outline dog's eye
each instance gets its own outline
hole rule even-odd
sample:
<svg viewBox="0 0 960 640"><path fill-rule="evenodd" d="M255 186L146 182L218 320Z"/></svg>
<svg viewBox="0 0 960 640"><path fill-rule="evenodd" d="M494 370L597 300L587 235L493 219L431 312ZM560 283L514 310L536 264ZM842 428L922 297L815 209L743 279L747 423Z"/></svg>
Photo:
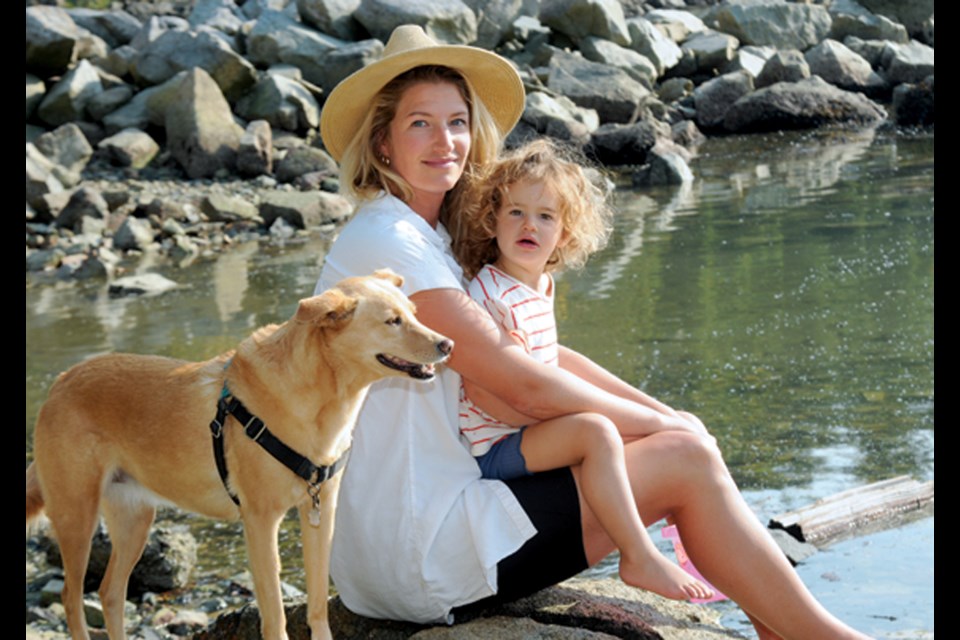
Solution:
<svg viewBox="0 0 960 640"><path fill-rule="evenodd" d="M386 324L394 326L398 326L402 324L402 320L399 316L390 319L386 321Z"/></svg>

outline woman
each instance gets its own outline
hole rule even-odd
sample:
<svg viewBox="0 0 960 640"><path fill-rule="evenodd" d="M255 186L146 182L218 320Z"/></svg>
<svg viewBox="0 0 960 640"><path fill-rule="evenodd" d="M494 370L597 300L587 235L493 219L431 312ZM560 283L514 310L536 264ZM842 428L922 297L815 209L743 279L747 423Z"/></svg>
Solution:
<svg viewBox="0 0 960 640"><path fill-rule="evenodd" d="M351 459L342 482L332 560L332 576L345 605L362 615L422 622L451 621L459 607L478 607L523 596L571 576L606 557L614 547L580 496L577 466L504 482L481 480L478 466L458 437L458 393L462 376L523 414L538 420L584 411L600 412L618 424L637 419L637 406L653 401L578 353L561 348L560 367L547 367L528 357L463 291L462 272L450 252L448 228L455 233L466 190L521 115L525 98L519 75L504 58L473 47L435 44L420 28L407 25L394 31L381 59L345 79L328 97L321 116L321 134L328 150L342 165L342 187L361 204L327 255L317 290L327 289L342 278L388 266L405 277L404 289L417 306L419 319L456 342L452 358L433 383L419 384L393 378L372 388L358 422ZM670 516L682 533L687 551L705 577L749 612L761 638L865 638L829 614L815 601L742 499L714 443L695 417L683 413L690 430L658 433L627 443L625 455L636 505L644 523Z"/></svg>

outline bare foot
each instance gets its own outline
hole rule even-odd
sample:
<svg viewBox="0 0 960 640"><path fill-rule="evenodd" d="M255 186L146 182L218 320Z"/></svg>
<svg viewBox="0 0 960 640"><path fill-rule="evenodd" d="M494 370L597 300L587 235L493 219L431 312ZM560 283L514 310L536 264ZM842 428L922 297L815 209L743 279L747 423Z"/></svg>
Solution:
<svg viewBox="0 0 960 640"><path fill-rule="evenodd" d="M619 572L622 580L627 584L656 593L667 598L679 600L707 599L713 596L714 592L702 582L691 576L678 566L658 553L652 553L644 556L638 560L628 559L622 555L619 566Z"/></svg>

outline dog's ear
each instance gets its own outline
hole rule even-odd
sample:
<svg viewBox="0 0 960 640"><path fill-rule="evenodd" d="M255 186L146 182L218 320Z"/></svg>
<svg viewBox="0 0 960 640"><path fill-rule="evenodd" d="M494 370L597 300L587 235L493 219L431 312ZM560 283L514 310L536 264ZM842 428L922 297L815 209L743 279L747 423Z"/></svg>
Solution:
<svg viewBox="0 0 960 640"><path fill-rule="evenodd" d="M330 289L317 296L301 300L294 318L299 322L309 323L324 327L335 326L350 318L357 307L358 299L348 296L338 289Z"/></svg>
<svg viewBox="0 0 960 640"><path fill-rule="evenodd" d="M396 287L400 288L404 281L403 277L388 268L376 270L373 274L376 277L387 280L393 283Z"/></svg>

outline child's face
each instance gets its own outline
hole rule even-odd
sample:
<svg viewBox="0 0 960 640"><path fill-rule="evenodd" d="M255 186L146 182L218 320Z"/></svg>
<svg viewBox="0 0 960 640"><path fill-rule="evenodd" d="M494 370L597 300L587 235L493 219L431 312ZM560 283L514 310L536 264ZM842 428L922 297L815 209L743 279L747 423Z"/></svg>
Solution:
<svg viewBox="0 0 960 640"><path fill-rule="evenodd" d="M500 268L518 278L522 274L538 276L545 270L547 262L556 248L567 242L560 209L560 203L553 189L541 182L522 181L509 186L504 203L497 213L496 237L501 256L497 263Z"/></svg>

